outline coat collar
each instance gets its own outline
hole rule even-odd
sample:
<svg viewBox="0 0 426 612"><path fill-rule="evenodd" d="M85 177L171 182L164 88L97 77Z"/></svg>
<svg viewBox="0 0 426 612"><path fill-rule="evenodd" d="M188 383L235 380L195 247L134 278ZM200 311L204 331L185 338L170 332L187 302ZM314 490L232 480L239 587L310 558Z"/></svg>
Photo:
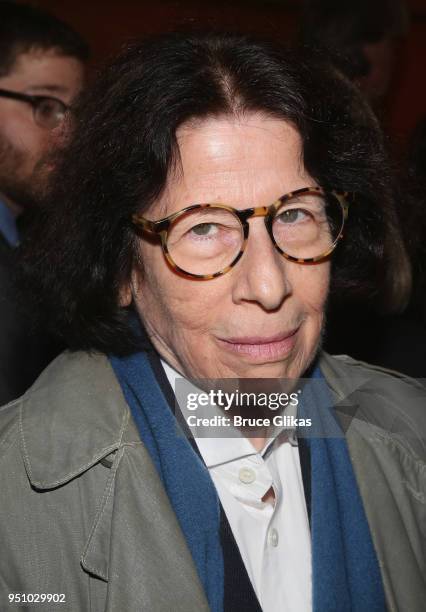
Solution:
<svg viewBox="0 0 426 612"><path fill-rule="evenodd" d="M107 357L102 354L65 351L46 369L20 402L20 428L22 452L27 473L32 485L38 489L51 489L66 483L121 447L124 443L141 441L131 418L125 398ZM344 364L340 364L338 360L323 353L320 360L320 365L325 377L338 399L343 401L359 383L352 378L350 390L347 385L347 375ZM357 408L351 403L346 409L342 407L339 418L346 418L349 426Z"/></svg>
<svg viewBox="0 0 426 612"><path fill-rule="evenodd" d="M102 355L79 352L73 353L66 351L59 356L42 374L20 401L20 425L21 445L27 474L33 486L38 489L50 489L62 485L83 472L117 449L125 442L140 442L120 387L107 358Z"/></svg>
<svg viewBox="0 0 426 612"><path fill-rule="evenodd" d="M121 389L107 357L96 353L74 352L65 351L50 365L20 401L20 430L22 451L28 476L33 486L38 489L51 489L66 483L127 443L140 443L140 439ZM369 407L369 403L361 402L362 396L370 391L371 382L378 375L385 375L390 384L402 377L378 368L366 368L348 358L335 358L323 352L320 356L320 367L336 399L336 413L344 430L348 429L354 418L374 423L378 416L381 426L390 429L395 418L394 410L379 411L371 408L360 410L360 403Z"/></svg>

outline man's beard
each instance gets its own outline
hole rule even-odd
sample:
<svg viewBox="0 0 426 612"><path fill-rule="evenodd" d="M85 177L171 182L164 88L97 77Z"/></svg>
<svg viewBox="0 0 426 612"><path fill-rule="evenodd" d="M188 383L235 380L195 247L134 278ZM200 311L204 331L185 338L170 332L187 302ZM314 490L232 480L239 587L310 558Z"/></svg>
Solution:
<svg viewBox="0 0 426 612"><path fill-rule="evenodd" d="M28 158L28 153L18 149L14 146L0 133L0 193L12 203L23 210L38 208L45 194L47 181L47 172L45 168L46 164L44 158L38 160L34 166L33 170L27 175L23 174L22 168L24 168Z"/></svg>

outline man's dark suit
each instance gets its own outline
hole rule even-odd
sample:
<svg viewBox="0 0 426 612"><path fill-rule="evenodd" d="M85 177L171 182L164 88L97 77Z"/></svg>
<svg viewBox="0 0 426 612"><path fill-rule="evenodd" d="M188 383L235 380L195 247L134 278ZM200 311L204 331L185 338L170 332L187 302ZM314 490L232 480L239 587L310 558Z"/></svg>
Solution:
<svg viewBox="0 0 426 612"><path fill-rule="evenodd" d="M0 231L0 406L8 402L24 393L50 361L55 357L59 350L45 334L35 334L31 329L31 316L23 314L22 301L18 296L14 287L16 268L16 252L7 242Z"/></svg>

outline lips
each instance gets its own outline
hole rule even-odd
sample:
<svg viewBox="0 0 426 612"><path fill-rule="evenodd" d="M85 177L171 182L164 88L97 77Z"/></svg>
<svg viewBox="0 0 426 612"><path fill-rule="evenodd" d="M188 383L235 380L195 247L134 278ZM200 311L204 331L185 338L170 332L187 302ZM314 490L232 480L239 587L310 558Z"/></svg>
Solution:
<svg viewBox="0 0 426 612"><path fill-rule="evenodd" d="M222 347L229 351L254 360L269 361L273 361L285 358L291 351L296 343L299 327L290 331L266 337L259 336L233 337L219 340Z"/></svg>

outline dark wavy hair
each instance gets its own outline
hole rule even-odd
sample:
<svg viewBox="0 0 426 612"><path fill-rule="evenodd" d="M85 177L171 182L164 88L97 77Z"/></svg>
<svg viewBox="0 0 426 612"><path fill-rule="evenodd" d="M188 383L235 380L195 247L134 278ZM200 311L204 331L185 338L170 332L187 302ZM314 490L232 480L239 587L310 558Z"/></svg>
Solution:
<svg viewBox="0 0 426 612"><path fill-rule="evenodd" d="M258 112L290 122L302 137L304 164L311 176L323 187L356 192L356 201L351 207L344 241L333 255L332 290L340 295L353 292L364 295L373 295L383 272L384 243L393 226L392 191L380 129L373 115L355 88L335 70L316 58L237 35L223 34L188 34L178 33L154 38L129 48L103 72L76 109L75 126L68 145L56 163L51 189L41 221L24 248L23 261L26 283L51 329L67 341L70 348L124 354L134 350L137 345L129 320L129 309L120 306L120 288L129 282L132 267L138 259L138 239L129 221L133 212L145 210L162 192L173 164L178 163L176 129L193 118Z"/></svg>
<svg viewBox="0 0 426 612"><path fill-rule="evenodd" d="M45 51L53 49L60 55L75 57L84 63L88 60L90 51L88 45L79 33L70 26L53 15L41 9L25 4L16 3L11 1L0 1L0 76L7 75L13 67L19 55L35 50L41 50Z"/></svg>

